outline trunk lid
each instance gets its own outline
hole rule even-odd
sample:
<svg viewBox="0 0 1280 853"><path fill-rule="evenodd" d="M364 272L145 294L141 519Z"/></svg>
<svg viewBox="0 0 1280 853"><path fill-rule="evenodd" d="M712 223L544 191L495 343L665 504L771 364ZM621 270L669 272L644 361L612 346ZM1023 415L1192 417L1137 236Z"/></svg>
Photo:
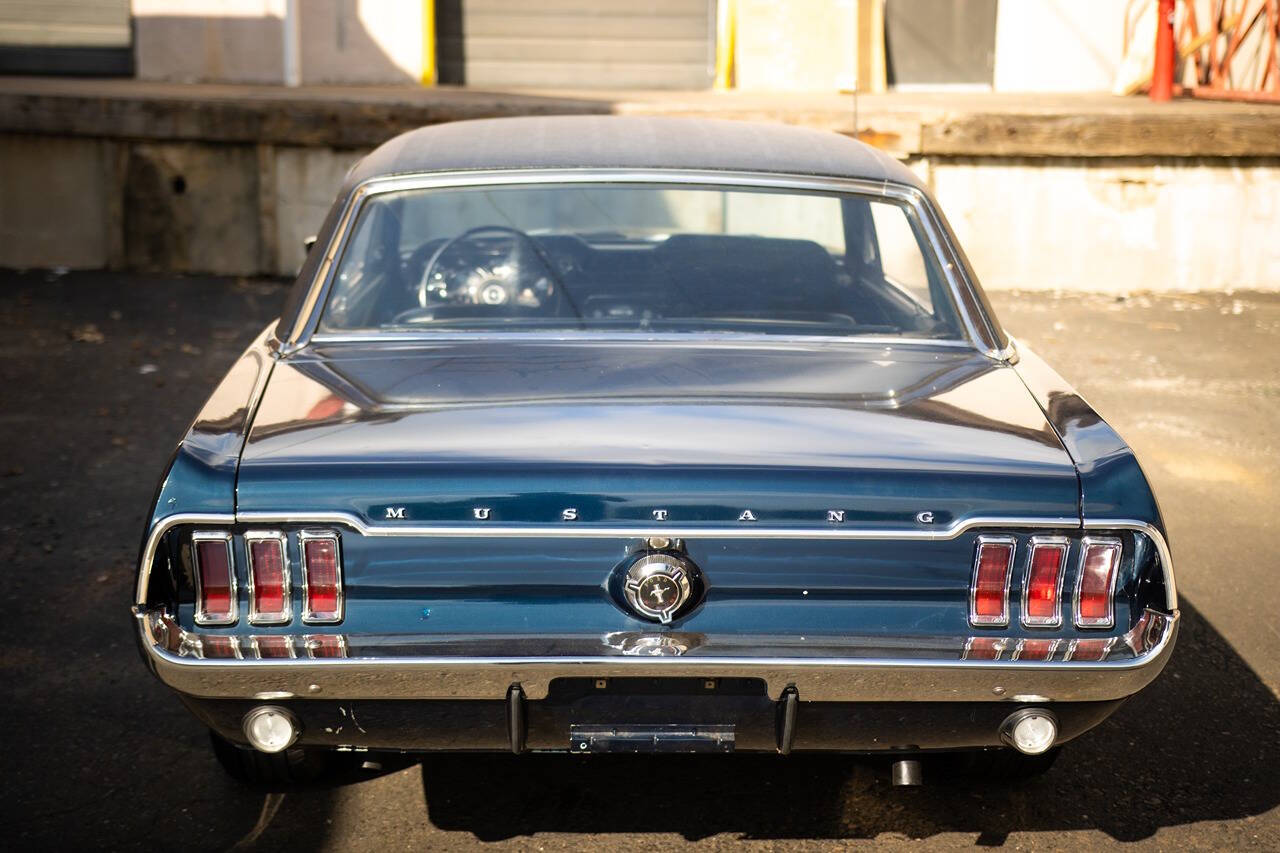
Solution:
<svg viewBox="0 0 1280 853"><path fill-rule="evenodd" d="M268 382L242 455L236 494L239 512L350 513L369 524L654 525L654 510L666 510L667 525L737 524L749 510L756 526L827 526L830 510L844 513L844 525L918 530L924 512L939 529L961 519L995 516L1077 518L1079 490L1074 466L1040 409L1013 370L965 348L864 342L454 340L437 343L317 345L278 364ZM488 509L487 521L476 520L476 508Z"/></svg>

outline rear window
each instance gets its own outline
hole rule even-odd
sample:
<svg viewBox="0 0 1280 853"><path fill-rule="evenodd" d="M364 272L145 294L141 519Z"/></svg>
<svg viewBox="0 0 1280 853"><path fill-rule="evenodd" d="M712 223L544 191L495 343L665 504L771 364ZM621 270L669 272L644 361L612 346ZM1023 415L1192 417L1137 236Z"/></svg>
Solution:
<svg viewBox="0 0 1280 853"><path fill-rule="evenodd" d="M871 334L929 338L960 338L955 308L930 243L924 239L914 208L876 196L695 186L542 184L517 186L408 190L375 194L364 202L343 254L321 319L321 333L456 330L613 330L621 332L739 332L835 336Z"/></svg>

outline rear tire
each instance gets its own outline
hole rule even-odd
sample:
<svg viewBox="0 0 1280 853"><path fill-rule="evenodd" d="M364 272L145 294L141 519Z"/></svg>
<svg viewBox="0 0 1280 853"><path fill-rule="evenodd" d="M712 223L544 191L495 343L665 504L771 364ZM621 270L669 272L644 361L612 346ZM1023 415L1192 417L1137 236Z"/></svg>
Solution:
<svg viewBox="0 0 1280 853"><path fill-rule="evenodd" d="M213 752L220 765L231 777L244 784L261 787L287 787L307 784L320 778L330 766L330 757L327 751L297 747L292 747L279 753L268 754L232 743L215 732L209 731Z"/></svg>
<svg viewBox="0 0 1280 853"><path fill-rule="evenodd" d="M1039 755L1026 755L1013 749L1003 748L968 751L957 755L954 766L959 774L994 782L1012 783L1029 780L1048 771L1058 757L1061 747L1054 747Z"/></svg>

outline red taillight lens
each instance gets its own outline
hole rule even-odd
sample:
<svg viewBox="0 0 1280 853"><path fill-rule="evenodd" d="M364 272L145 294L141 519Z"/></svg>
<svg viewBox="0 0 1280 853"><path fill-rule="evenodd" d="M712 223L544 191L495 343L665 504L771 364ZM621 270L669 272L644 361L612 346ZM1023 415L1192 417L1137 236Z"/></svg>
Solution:
<svg viewBox="0 0 1280 853"><path fill-rule="evenodd" d="M237 621L236 591L229 535L217 533L205 534L198 533L192 536L195 565L196 597L195 623L202 625L232 625Z"/></svg>
<svg viewBox="0 0 1280 853"><path fill-rule="evenodd" d="M305 591L303 620L312 623L329 623L342 621L343 616L343 594L338 539L333 534L316 534L304 532L301 537Z"/></svg>
<svg viewBox="0 0 1280 853"><path fill-rule="evenodd" d="M1114 626L1113 596L1122 550L1120 541L1112 539L1087 539L1083 543L1079 574L1077 581L1075 608L1075 625L1084 628L1110 628Z"/></svg>
<svg viewBox="0 0 1280 853"><path fill-rule="evenodd" d="M290 584L283 535L276 533L246 533L249 557L250 604L249 621L258 624L286 624L291 618Z"/></svg>
<svg viewBox="0 0 1280 853"><path fill-rule="evenodd" d="M340 658L345 657L346 653L345 639L340 635L323 634L325 635L311 635L307 637L305 643L309 656L313 658Z"/></svg>
<svg viewBox="0 0 1280 853"><path fill-rule="evenodd" d="M1066 539L1037 537L1032 539L1026 577L1024 585L1022 623L1029 626L1054 627L1061 625L1061 587L1069 544Z"/></svg>
<svg viewBox="0 0 1280 853"><path fill-rule="evenodd" d="M970 620L973 625L996 626L1006 626L1009 620L1008 597L1009 578L1013 562L1015 543L1011 537L979 537L971 593Z"/></svg>

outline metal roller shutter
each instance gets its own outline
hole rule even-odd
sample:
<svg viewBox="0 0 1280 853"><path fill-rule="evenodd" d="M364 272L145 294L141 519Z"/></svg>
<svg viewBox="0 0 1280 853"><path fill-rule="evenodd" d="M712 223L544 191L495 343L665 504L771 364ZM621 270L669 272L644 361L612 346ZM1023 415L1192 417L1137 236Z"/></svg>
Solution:
<svg viewBox="0 0 1280 853"><path fill-rule="evenodd" d="M715 0L454 0L437 0L438 66L441 82L473 86L664 89L696 89L710 86L714 71Z"/></svg>

